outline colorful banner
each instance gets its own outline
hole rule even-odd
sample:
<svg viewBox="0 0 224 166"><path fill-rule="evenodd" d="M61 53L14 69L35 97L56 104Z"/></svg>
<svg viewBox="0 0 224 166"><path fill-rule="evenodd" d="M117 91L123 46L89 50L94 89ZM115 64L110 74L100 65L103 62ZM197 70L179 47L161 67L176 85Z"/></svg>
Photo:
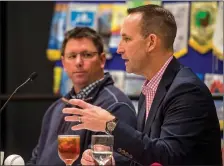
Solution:
<svg viewBox="0 0 224 166"><path fill-rule="evenodd" d="M162 2L162 0L146 0L146 3L153 4L161 6Z"/></svg>
<svg viewBox="0 0 224 166"><path fill-rule="evenodd" d="M216 19L217 7L217 2L192 2L191 7L191 19L190 34L189 45L200 53L203 54L207 53L212 47L212 40L214 31L214 27Z"/></svg>
<svg viewBox="0 0 224 166"><path fill-rule="evenodd" d="M140 6L145 5L146 0L145 2L145 0L130 0L126 1L126 3L128 8L132 8Z"/></svg>
<svg viewBox="0 0 224 166"><path fill-rule="evenodd" d="M126 3L128 8L132 8L140 6L149 4L153 4L161 6L161 2L162 4L161 0L127 0Z"/></svg>
<svg viewBox="0 0 224 166"><path fill-rule="evenodd" d="M173 15L174 15L177 26L177 34L174 43L174 56L177 58L179 58L186 54L188 50L188 27L189 9L189 3L187 2L180 2L176 3L164 3L164 8L168 9Z"/></svg>
<svg viewBox="0 0 224 166"><path fill-rule="evenodd" d="M55 61L60 60L61 56L61 55L60 51L62 42L64 38L65 25L66 21L67 5L67 4L60 3L56 3L55 6L55 10L53 16L50 32L49 43L48 41L47 58L51 61Z"/></svg>
<svg viewBox="0 0 224 166"><path fill-rule="evenodd" d="M205 74L205 78L204 82L207 86L209 89L211 93L224 93L224 87L223 78L223 74L215 74L207 73Z"/></svg>
<svg viewBox="0 0 224 166"><path fill-rule="evenodd" d="M98 32L101 34L109 34L111 31L111 24L112 18L111 20L112 14L112 8L113 4L99 4L98 9L98 14L97 12L99 22L98 23Z"/></svg>
<svg viewBox="0 0 224 166"><path fill-rule="evenodd" d="M127 5L125 4L114 4L112 8L112 16L111 31L112 35L109 43L109 47L113 50L112 51L116 52L116 49L121 38L120 33L121 24L122 24L125 17L126 15L127 17Z"/></svg>
<svg viewBox="0 0 224 166"><path fill-rule="evenodd" d="M101 35L103 39L104 45L104 50L107 59L111 59L112 57L112 55L109 50L109 43L111 35L111 29L112 13L112 4L99 4L98 11L98 31Z"/></svg>
<svg viewBox="0 0 224 166"><path fill-rule="evenodd" d="M78 3L70 3L68 6L67 23L66 28L67 30L71 29L75 27L89 27L94 29L97 30L97 16L98 4L94 4Z"/></svg>
<svg viewBox="0 0 224 166"><path fill-rule="evenodd" d="M215 26L214 30L214 34L212 42L213 44L213 54L218 57L218 59L222 60L224 59L223 50L224 45L223 40L223 21L224 17L223 16L223 2L219 2L219 6L217 14Z"/></svg>
<svg viewBox="0 0 224 166"><path fill-rule="evenodd" d="M56 2L53 16L51 25L50 34L47 51L46 50L47 57L50 61L54 61L55 63L55 65L53 71L53 91L55 94L59 94L60 85L61 79L61 75L63 70L61 62L61 51L60 51L63 39L64 39L64 34L66 26L67 7L67 3Z"/></svg>
<svg viewBox="0 0 224 166"><path fill-rule="evenodd" d="M61 83L61 76L63 71L63 67L62 66L58 66L56 64L53 70L54 77L53 78L53 93L55 94L59 94L60 87Z"/></svg>

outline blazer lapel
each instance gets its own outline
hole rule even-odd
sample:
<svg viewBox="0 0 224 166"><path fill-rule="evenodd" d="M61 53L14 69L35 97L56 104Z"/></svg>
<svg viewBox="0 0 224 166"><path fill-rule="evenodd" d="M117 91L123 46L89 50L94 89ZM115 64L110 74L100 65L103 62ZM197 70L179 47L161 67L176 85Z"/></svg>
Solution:
<svg viewBox="0 0 224 166"><path fill-rule="evenodd" d="M145 112L146 110L145 97L142 93L139 98L138 109L137 124L137 130L139 131L143 131L143 130L145 123Z"/></svg>
<svg viewBox="0 0 224 166"><path fill-rule="evenodd" d="M180 65L178 61L177 61L175 57L173 57L173 58L165 71L160 82L158 87L154 98L149 113L144 129L143 133L148 133L150 136L151 128L152 124L155 118L155 116L159 107L161 104L166 94L169 87L172 83L174 78L175 78L176 74L179 70L180 69Z"/></svg>

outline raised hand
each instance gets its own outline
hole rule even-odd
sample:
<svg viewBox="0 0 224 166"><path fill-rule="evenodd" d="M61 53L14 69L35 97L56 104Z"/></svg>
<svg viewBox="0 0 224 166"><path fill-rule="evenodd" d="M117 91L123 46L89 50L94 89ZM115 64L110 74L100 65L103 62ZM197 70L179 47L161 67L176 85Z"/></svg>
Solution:
<svg viewBox="0 0 224 166"><path fill-rule="evenodd" d="M85 102L85 101L78 99L72 99L68 102L76 106L81 107L79 108L64 108L62 111L63 113L68 114L74 114L71 116L72 115L68 116L65 117L65 121L77 122L81 122L81 123L72 127L72 130L77 130L86 129L94 131L98 131L105 132L106 122L111 120L114 119L114 116L107 111L103 109L100 107L95 106Z"/></svg>

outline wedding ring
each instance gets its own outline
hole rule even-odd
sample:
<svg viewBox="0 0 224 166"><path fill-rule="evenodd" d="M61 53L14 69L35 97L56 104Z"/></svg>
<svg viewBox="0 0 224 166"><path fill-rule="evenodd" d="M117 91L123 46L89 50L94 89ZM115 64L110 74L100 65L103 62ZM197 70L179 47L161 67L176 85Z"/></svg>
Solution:
<svg viewBox="0 0 224 166"><path fill-rule="evenodd" d="M79 121L77 122L82 123L81 117L79 115L78 120Z"/></svg>

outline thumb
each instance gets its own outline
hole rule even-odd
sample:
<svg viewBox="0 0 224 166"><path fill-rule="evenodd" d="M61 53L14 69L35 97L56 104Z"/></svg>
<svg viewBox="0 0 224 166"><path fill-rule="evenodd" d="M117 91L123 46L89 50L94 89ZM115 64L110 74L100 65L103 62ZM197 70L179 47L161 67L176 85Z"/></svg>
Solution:
<svg viewBox="0 0 224 166"><path fill-rule="evenodd" d="M83 154L83 158L88 161L94 161L93 157L92 156L92 150L91 149L87 149Z"/></svg>

